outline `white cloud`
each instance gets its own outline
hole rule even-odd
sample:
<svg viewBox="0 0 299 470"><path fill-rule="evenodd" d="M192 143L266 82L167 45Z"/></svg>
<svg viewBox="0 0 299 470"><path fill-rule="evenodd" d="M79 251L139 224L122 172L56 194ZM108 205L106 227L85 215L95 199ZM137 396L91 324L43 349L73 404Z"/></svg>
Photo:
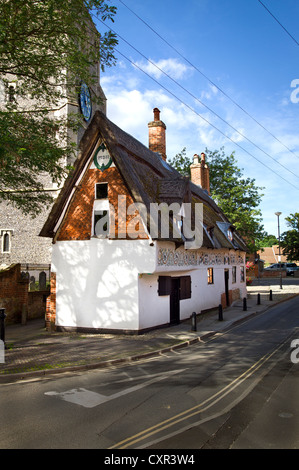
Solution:
<svg viewBox="0 0 299 470"><path fill-rule="evenodd" d="M158 107L161 112L161 119L167 126L166 136L167 144L167 156L171 159L186 146L187 154L192 158L193 154L203 152L206 146L216 148L222 145L224 141L219 142L219 134L197 115L173 97L169 96L164 90L136 89L128 89L115 81L110 79L102 83L106 95L108 99L107 106L107 116L121 128L133 136L145 145L148 145L148 128L147 124L153 119L153 108ZM211 145L212 141L216 145Z"/></svg>
<svg viewBox="0 0 299 470"><path fill-rule="evenodd" d="M218 92L218 90L216 86L209 84L207 90L202 91L201 95L201 99L206 99L210 100L213 99Z"/></svg>
<svg viewBox="0 0 299 470"><path fill-rule="evenodd" d="M219 149L224 146L226 155L235 150L239 167L244 169L243 176L256 179L256 185L265 187L263 199L261 205L266 230L270 233L275 231L275 210L281 210L284 217L297 210L297 193L287 181L298 186L298 179L272 160L260 150L251 144L237 132L193 100L190 105L203 117L220 129L240 146L234 144L190 109L161 87L151 83L132 66L111 70L108 75L104 74L101 81L107 100L107 115L113 122L147 146L148 142L148 122L153 119L153 108L158 107L161 111L161 118L167 126L166 136L167 158L170 160L186 146L187 155L191 160L194 153L200 154L206 147L211 150ZM199 83L195 84L197 92L204 101L208 100L209 106L234 127L288 168L297 173L298 159L252 120L229 102L221 98L217 88L208 86L201 88ZM298 155L299 151L299 136L293 130L297 125L291 113L287 113L280 107L269 113L256 114L260 122ZM174 62L165 60L164 65L169 70L174 69ZM183 101L190 104L190 97L184 97ZM182 72L178 66L176 72L178 77ZM277 174L267 169L264 164L273 169ZM247 149L250 155L241 149Z"/></svg>
<svg viewBox="0 0 299 470"><path fill-rule="evenodd" d="M188 72L188 79L192 69L177 59L168 58L170 59L162 59L158 61L150 60L150 62L146 62L142 61L140 62L136 62L136 65L149 74L155 78L158 79L165 75L163 71L174 79L181 79L185 77Z"/></svg>

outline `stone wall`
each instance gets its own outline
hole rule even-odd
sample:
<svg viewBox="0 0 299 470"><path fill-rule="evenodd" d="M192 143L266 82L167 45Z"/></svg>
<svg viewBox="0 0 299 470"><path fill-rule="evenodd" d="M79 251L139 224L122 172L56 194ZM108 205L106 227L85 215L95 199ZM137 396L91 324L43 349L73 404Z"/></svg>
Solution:
<svg viewBox="0 0 299 470"><path fill-rule="evenodd" d="M51 249L52 243L51 239L39 237L40 231L47 218L48 212L46 208L39 215L34 218L28 215L23 214L11 204L2 203L0 206L0 229L2 236L0 232L0 241L1 245L0 254L0 267L6 267L16 263L47 264L51 264ZM6 230L10 235L10 244L8 252L4 252L3 245L3 237Z"/></svg>

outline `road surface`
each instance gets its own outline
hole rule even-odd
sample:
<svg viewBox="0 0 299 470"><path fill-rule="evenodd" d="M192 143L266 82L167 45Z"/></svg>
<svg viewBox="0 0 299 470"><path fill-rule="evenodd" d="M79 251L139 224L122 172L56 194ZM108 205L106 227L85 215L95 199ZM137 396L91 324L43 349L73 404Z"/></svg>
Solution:
<svg viewBox="0 0 299 470"><path fill-rule="evenodd" d="M191 449L224 448L299 448L298 371L297 351L290 344L299 337L299 297L273 307L268 311L211 338L205 342L162 356L119 367L75 373L66 373L7 384L0 386L0 412L1 416L0 449L72 448L83 449L105 449L110 452L119 449Z"/></svg>

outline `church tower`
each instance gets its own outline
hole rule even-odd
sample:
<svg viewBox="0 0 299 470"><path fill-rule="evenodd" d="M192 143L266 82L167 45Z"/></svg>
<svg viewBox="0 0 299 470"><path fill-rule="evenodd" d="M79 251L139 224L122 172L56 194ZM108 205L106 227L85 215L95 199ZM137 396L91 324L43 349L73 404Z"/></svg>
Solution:
<svg viewBox="0 0 299 470"><path fill-rule="evenodd" d="M46 219L51 208L46 208L33 219L30 215L26 215L9 203L2 202L0 205L0 270L13 264L20 263L22 271L31 276L32 274L38 278L38 272L42 270L48 272L50 268L51 258L51 240L39 237L39 233ZM81 82L79 91L77 95L64 100L56 110L49 111L57 117L66 117L78 113L82 116L82 125L77 132L68 131L72 142L74 142L77 148L85 131L90 123L95 112L99 109L106 114L106 98L100 84L100 63L97 63L92 66L91 75L97 79L92 86L88 87L86 83ZM49 176L42 178L42 182L45 189L50 192L54 199L58 196L60 188L55 185ZM0 88L0 107L5 107L9 97ZM70 165L74 161L66 161L64 165ZM28 98L28 106L30 106L30 101ZM21 103L26 105L26 100Z"/></svg>

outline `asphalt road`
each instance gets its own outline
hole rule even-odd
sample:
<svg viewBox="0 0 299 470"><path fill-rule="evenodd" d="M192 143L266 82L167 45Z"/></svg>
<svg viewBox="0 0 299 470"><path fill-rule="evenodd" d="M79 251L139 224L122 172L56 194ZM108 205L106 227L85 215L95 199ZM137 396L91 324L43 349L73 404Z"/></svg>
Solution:
<svg viewBox="0 0 299 470"><path fill-rule="evenodd" d="M297 399L299 365L291 361L291 341L299 337L299 301L298 297L274 307L263 314L250 319L227 332L218 334L205 343L200 343L178 351L125 366L79 373L69 373L0 385L0 449L70 448L83 449L105 449L111 451L118 449L193 449L238 448L299 448L299 417Z"/></svg>

